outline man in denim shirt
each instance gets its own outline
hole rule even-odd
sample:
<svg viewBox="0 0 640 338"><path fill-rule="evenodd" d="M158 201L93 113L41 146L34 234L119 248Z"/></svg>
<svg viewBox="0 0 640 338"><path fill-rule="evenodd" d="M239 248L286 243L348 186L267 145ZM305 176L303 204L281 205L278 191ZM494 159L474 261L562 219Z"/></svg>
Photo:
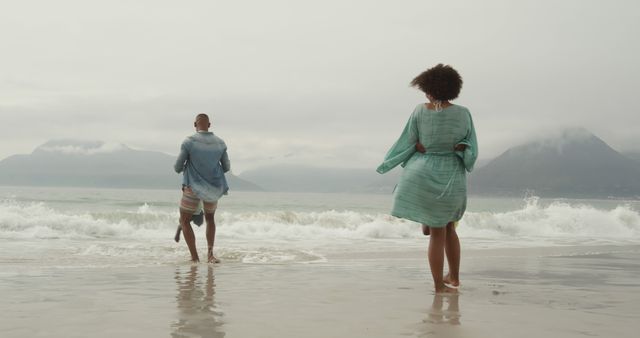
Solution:
<svg viewBox="0 0 640 338"><path fill-rule="evenodd" d="M227 147L224 141L209 131L210 123L209 117L205 114L198 114L194 123L196 133L186 138L182 144L180 153L174 167L177 173L183 172L183 181L182 188L183 194L180 205L180 222L186 243L191 254L191 262L199 262L199 257L197 252L195 236L190 224L192 215L197 211L199 203L203 202L205 218L207 224L206 235L208 246L208 263L216 263L220 261L213 255L213 248L216 228L214 220L214 216L218 199L227 193L229 188L224 174L230 170L230 164L227 152Z"/></svg>

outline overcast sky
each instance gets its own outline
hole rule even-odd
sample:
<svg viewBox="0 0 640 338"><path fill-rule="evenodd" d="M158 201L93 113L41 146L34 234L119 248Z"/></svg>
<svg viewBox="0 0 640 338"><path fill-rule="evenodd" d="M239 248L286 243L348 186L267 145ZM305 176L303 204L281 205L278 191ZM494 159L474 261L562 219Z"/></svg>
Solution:
<svg viewBox="0 0 640 338"><path fill-rule="evenodd" d="M416 74L440 62L453 65L463 75L464 85L457 103L468 107L474 116L482 158L495 157L510 147L565 127L585 127L620 151L640 150L640 3L636 1L537 0L533 1L330 1L156 1L20 1L0 1L0 159L16 153L28 153L47 140L65 138L116 141L137 148L176 154L184 137L193 132L192 122L196 112L208 112L213 118L213 131L227 141L235 173L266 164L291 163L348 167L375 167L401 131L415 105L426 100L423 94L407 85Z"/></svg>

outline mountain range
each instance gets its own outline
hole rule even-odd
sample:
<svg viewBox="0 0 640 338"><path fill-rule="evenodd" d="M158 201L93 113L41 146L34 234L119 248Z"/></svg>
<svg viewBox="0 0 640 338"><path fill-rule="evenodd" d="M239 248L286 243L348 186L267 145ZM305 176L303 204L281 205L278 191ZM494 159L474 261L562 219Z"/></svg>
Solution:
<svg viewBox="0 0 640 338"><path fill-rule="evenodd" d="M0 185L45 186L105 187L118 188L165 188L169 189L180 187L182 176L176 173L173 168L176 157L159 152L132 149L122 144L93 141L63 140L54 140L45 143L37 148L30 154L13 155L0 161ZM234 175L226 174L230 189L241 190L263 190L259 186L241 179Z"/></svg>
<svg viewBox="0 0 640 338"><path fill-rule="evenodd" d="M612 148L601 139L584 129L569 129L555 137L549 137L511 148L492 160L481 162L469 176L469 193L479 195L510 195L521 196L527 192L546 197L623 197L640 198L640 157L635 154L622 154ZM124 188L174 188L180 185L181 176L173 171L174 156L158 152L132 149L122 144L113 144L96 141L58 140L48 142L38 147L30 154L14 155L0 161L0 185L82 186ZM359 169L327 168L293 165L275 165L246 171L238 176L227 174L231 190L310 192L392 193L403 169L397 168L384 175L376 174L375 168Z"/></svg>

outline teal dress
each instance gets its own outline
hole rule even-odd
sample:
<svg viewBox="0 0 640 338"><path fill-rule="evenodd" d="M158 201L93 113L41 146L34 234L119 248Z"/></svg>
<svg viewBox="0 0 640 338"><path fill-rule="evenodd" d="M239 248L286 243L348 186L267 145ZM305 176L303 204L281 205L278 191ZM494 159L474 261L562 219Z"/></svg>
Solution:
<svg viewBox="0 0 640 338"><path fill-rule="evenodd" d="M386 155L383 163L376 170L382 174L399 165L405 167L395 191L392 215L437 228L446 226L450 222L458 221L465 212L467 200L466 172L472 172L478 153L478 146L472 118L467 108L457 105L452 105L439 111L428 109L424 103L416 107L399 138ZM416 151L415 146L418 141L427 148L424 154ZM456 144L464 144L467 148L463 151L453 151Z"/></svg>

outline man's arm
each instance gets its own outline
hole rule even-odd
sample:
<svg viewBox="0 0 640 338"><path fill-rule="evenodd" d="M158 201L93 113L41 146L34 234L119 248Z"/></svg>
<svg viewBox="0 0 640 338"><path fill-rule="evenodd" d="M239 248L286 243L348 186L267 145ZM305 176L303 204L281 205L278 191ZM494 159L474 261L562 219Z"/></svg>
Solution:
<svg viewBox="0 0 640 338"><path fill-rule="evenodd" d="M174 169L177 173L181 173L184 169L187 161L188 159L188 151L187 149L186 142L183 142L181 146L181 150L179 155L174 165Z"/></svg>
<svg viewBox="0 0 640 338"><path fill-rule="evenodd" d="M225 173L229 171L230 169L230 161L227 152L227 150L225 149L221 157L220 162Z"/></svg>

